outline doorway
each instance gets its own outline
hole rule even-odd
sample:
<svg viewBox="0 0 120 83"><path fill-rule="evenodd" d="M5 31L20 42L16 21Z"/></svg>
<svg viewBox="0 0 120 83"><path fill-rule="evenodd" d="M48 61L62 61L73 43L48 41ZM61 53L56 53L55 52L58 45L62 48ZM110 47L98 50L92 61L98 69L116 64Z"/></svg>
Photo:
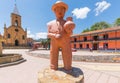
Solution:
<svg viewBox="0 0 120 83"><path fill-rule="evenodd" d="M93 46L93 50L97 50L98 48L98 43L94 43Z"/></svg>
<svg viewBox="0 0 120 83"><path fill-rule="evenodd" d="M19 41L17 40L15 40L15 46L19 46Z"/></svg>

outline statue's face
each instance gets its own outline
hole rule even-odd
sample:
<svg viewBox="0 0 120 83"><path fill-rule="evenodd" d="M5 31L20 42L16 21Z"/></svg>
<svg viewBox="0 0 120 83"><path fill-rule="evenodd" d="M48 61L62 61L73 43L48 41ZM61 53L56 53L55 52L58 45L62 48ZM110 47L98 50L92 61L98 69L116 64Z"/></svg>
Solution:
<svg viewBox="0 0 120 83"><path fill-rule="evenodd" d="M54 11L57 18L59 18L59 19L64 17L65 13L65 8L61 6L57 6L55 9L55 11Z"/></svg>

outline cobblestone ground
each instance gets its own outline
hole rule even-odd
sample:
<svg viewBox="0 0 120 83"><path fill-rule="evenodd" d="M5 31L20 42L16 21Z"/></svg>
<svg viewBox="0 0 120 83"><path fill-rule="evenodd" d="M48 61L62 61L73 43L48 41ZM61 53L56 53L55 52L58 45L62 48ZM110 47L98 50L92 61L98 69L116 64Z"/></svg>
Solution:
<svg viewBox="0 0 120 83"><path fill-rule="evenodd" d="M41 69L45 69L44 68L49 66L49 59L47 59L39 58L27 55L28 50L22 49L20 50L4 50L3 54L4 53L19 53L23 55L23 56L27 61L23 63L17 65L6 67L0 68L0 83L37 83L38 73ZM84 73L85 81L84 79L85 83L120 83L120 65L119 63L113 64L115 63L95 63L79 62L73 62L73 66L76 67L80 68ZM45 51L39 50L38 51L34 51L32 52L41 53L49 53L49 51ZM60 64L62 64L62 61L59 61ZM79 54L80 52L76 52L76 54ZM82 52L84 54L86 54L86 52ZM96 51L94 54L95 55ZM105 52L104 54L106 54Z"/></svg>

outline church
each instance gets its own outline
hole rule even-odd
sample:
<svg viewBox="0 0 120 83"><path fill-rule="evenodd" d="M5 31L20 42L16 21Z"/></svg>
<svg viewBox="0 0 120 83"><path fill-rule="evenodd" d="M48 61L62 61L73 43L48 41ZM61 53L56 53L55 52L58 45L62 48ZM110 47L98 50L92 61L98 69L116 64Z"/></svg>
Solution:
<svg viewBox="0 0 120 83"><path fill-rule="evenodd" d="M11 25L8 27L7 28L5 23L4 26L4 32L3 37L5 41L3 43L4 46L26 46L27 44L27 30L24 30L22 26L22 22L21 24L22 20L21 22L21 17L17 8L16 3L13 11L11 14Z"/></svg>

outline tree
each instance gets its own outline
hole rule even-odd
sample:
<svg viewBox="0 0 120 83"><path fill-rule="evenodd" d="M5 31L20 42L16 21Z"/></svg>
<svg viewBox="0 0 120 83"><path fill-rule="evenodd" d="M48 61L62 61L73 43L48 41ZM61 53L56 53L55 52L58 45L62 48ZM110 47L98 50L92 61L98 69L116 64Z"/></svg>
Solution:
<svg viewBox="0 0 120 83"><path fill-rule="evenodd" d="M49 38L47 38L47 46L49 50L50 48L50 43L51 39Z"/></svg>
<svg viewBox="0 0 120 83"><path fill-rule="evenodd" d="M103 22L98 22L94 24L89 28L91 29L88 28L82 31L82 33L92 31L104 29L109 28L112 26L106 22L102 21Z"/></svg>
<svg viewBox="0 0 120 83"><path fill-rule="evenodd" d="M120 18L117 18L115 21L114 26L120 26Z"/></svg>
<svg viewBox="0 0 120 83"><path fill-rule="evenodd" d="M44 49L46 45L46 40L42 40L41 43L43 47Z"/></svg>
<svg viewBox="0 0 120 83"><path fill-rule="evenodd" d="M90 29L91 31L104 29L107 28L111 27L110 24L106 23L108 22L101 21L103 22L98 22L91 26Z"/></svg>
<svg viewBox="0 0 120 83"><path fill-rule="evenodd" d="M88 27L87 29L83 30L82 33L91 31L89 29Z"/></svg>
<svg viewBox="0 0 120 83"><path fill-rule="evenodd" d="M49 38L42 40L41 43L43 45L43 49L44 48L48 49L46 48L50 49L50 38Z"/></svg>

